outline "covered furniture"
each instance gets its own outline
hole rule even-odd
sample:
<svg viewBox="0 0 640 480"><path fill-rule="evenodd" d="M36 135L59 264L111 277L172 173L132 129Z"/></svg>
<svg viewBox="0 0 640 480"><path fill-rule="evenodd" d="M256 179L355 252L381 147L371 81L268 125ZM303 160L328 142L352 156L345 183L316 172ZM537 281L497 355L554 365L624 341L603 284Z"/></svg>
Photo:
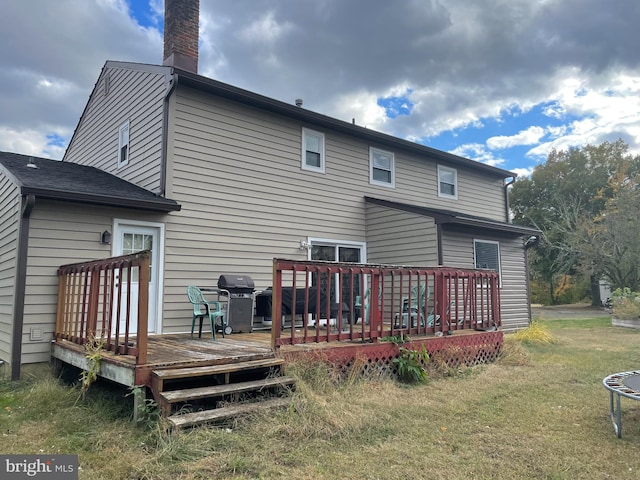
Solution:
<svg viewBox="0 0 640 480"><path fill-rule="evenodd" d="M213 341L215 339L215 335L217 319L220 319L219 323L221 324L223 336L224 337L225 326L224 323L224 314L219 301L207 301L199 287L191 285L187 287L187 293L189 300L192 305L193 309L191 332L191 339L193 336L196 319L199 319L199 331L198 338L201 338L203 322L205 316L209 317Z"/></svg>
<svg viewBox="0 0 640 480"><path fill-rule="evenodd" d="M295 288L295 305L293 305L293 287L282 287L282 315L289 315L293 316L298 315L311 314L315 317L319 310L320 318L327 318L326 312L327 308L327 294L321 288L320 293L319 305L317 304L318 290L318 286L309 286L308 291L308 308L305 310L306 296L306 288ZM269 319L272 313L272 298L273 292L270 287L256 295L256 315ZM337 318L338 305L330 299L329 301L330 318ZM344 302L341 307L343 318L348 318L349 314L349 307Z"/></svg>

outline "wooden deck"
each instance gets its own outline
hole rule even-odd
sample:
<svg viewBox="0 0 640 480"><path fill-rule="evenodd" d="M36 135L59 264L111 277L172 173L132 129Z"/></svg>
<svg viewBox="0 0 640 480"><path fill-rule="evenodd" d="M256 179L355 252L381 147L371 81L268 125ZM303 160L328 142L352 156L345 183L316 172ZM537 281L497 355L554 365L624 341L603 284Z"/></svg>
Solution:
<svg viewBox="0 0 640 480"><path fill-rule="evenodd" d="M270 332L233 334L223 337L219 334L214 342L209 335L191 339L189 334L174 334L154 335L148 336L147 362L141 365L136 365L136 357L132 355L120 355L105 350L102 355L100 375L111 380L128 386L141 385L149 385L150 371L171 368L184 368L228 364L276 357L274 351L271 347L271 339ZM83 346L70 341L58 340L52 345L52 357L80 368L86 368L86 352Z"/></svg>
<svg viewBox="0 0 640 480"><path fill-rule="evenodd" d="M186 407L198 409L194 417L175 419L175 425L196 424L226 415L219 406L231 399L249 397L263 401L265 392L277 397L286 393L295 380L284 375L284 364L301 355L328 362L342 368L363 363L367 368L393 371L394 361L401 353L399 345L382 339L410 337L406 348L424 348L450 366L473 365L495 359L501 349L499 280L496 272L442 268L370 265L328 262L296 262L274 258L274 289L259 303L256 298L255 316L273 318L271 327L251 333L236 333L212 339L210 333L194 339L190 334L147 335L149 251L136 254L59 267L58 305L52 355L54 363L71 365L84 370L97 370L98 376L128 387L148 386L164 415L171 419ZM99 361L91 364L86 346L94 344L96 338L101 339ZM117 278L125 275L129 282L137 271L138 288L118 288ZM143 403L147 388L134 388L134 414ZM334 305L323 291L331 292L334 280L343 300ZM314 275L325 289L314 288L310 282ZM138 298L131 298L131 291L138 291Z"/></svg>
<svg viewBox="0 0 640 480"><path fill-rule="evenodd" d="M271 346L271 334L268 330L250 333L236 333L223 337L219 334L214 342L209 336L191 339L189 334L170 334L149 336L147 362L142 365L136 365L136 358L132 355L119 355L104 350L101 362L100 376L128 386L151 385L151 372L168 369L202 367L233 364L281 357L290 359L300 355L310 354L327 358L344 358L347 364L350 357L365 355L377 357L394 355L395 345L389 342L374 342L348 341L311 344L283 345L275 351ZM500 348L502 341L502 332L458 331L449 336L436 337L432 335L412 336L411 343L425 344L430 352L435 352L451 346L477 346L482 349L491 344L486 353L487 357L481 359L490 361ZM58 340L52 346L52 356L57 359L83 369L88 368L83 347L72 342Z"/></svg>

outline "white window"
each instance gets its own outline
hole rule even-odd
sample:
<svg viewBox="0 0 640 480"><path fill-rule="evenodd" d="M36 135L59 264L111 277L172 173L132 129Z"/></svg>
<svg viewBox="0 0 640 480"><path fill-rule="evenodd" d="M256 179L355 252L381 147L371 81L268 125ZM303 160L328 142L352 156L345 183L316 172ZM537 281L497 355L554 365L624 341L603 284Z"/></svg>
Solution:
<svg viewBox="0 0 640 480"><path fill-rule="evenodd" d="M309 170L324 173L325 171L325 155L324 134L304 128L302 130L302 157L301 168L304 170Z"/></svg>
<svg viewBox="0 0 640 480"><path fill-rule="evenodd" d="M500 275L501 270L500 267L500 258L499 243L495 241L481 240L474 240L474 246L475 268L478 269L483 269L494 270Z"/></svg>
<svg viewBox="0 0 640 480"><path fill-rule="evenodd" d="M457 173L456 169L440 166L438 166L438 196L448 198L457 199L458 192L457 183Z"/></svg>
<svg viewBox="0 0 640 480"><path fill-rule="evenodd" d="M118 163L118 168L123 167L127 165L129 160L129 122L128 120L120 126L119 131Z"/></svg>
<svg viewBox="0 0 640 480"><path fill-rule="evenodd" d="M370 150L370 183L377 185L391 187L395 187L395 175L394 154L386 151L371 147Z"/></svg>

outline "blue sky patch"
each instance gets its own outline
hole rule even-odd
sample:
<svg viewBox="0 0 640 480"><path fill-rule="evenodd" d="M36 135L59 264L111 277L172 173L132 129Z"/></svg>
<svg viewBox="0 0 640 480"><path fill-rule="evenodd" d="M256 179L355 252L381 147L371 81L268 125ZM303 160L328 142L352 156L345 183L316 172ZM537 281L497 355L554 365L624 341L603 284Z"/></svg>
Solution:
<svg viewBox="0 0 640 480"><path fill-rule="evenodd" d="M141 26L147 28L158 28L162 33L163 25L163 16L159 17L150 5L150 0L128 0L128 4L131 16Z"/></svg>
<svg viewBox="0 0 640 480"><path fill-rule="evenodd" d="M56 134L49 134L46 136L47 140L47 146L65 147L68 141L68 139L60 136Z"/></svg>
<svg viewBox="0 0 640 480"><path fill-rule="evenodd" d="M403 96L378 97L377 104L385 109L387 117L393 119L402 115L410 115L414 105L408 98L412 91L408 90Z"/></svg>

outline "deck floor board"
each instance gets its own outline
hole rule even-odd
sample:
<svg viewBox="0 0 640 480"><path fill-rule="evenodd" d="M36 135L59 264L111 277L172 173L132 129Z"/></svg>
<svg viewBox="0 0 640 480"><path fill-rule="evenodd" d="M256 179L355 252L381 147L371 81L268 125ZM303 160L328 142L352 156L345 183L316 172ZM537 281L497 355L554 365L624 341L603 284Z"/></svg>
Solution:
<svg viewBox="0 0 640 480"><path fill-rule="evenodd" d="M145 368L191 367L221 364L255 360L274 357L274 352L271 346L271 335L267 331L257 333L242 333L229 335L225 337L218 336L215 341L209 337L195 338L191 339L189 334L174 334L152 335L148 336L148 353ZM112 352L104 351L103 360L126 367L135 368L135 357L130 355L118 355ZM59 341L56 343L66 349L85 355L84 347L67 341Z"/></svg>

